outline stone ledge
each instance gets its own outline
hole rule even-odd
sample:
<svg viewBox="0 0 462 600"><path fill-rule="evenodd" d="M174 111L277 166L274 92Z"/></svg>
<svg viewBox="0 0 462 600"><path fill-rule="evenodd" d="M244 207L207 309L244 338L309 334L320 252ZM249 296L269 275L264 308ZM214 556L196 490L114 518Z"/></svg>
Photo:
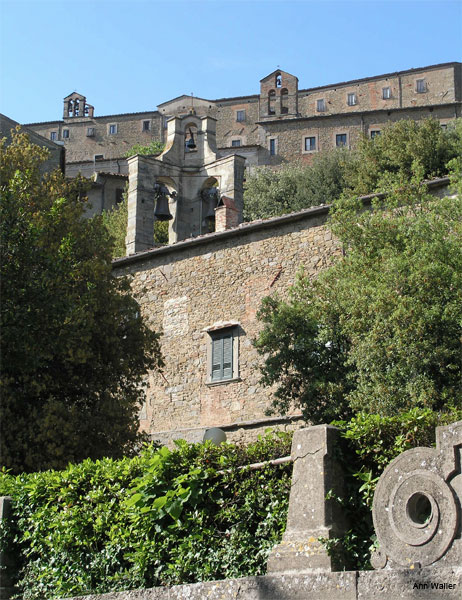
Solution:
<svg viewBox="0 0 462 600"><path fill-rule="evenodd" d="M450 600L461 598L462 582L462 567L455 568L429 568L417 570L408 569L359 572L355 571L326 573L321 571L306 575L286 574L270 575L191 584L95 595L75 597L71 600L204 600L285 600L412 600L416 599L437 600ZM431 583L438 586L432 590Z"/></svg>

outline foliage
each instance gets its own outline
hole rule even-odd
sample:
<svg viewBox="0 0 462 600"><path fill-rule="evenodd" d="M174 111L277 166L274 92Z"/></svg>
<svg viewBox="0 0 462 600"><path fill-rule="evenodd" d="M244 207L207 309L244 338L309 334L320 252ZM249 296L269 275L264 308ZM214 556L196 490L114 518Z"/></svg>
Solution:
<svg viewBox="0 0 462 600"><path fill-rule="evenodd" d="M395 182L405 182L416 176L422 179L430 179L448 174L448 162L460 155L462 139L462 120L459 119L450 124L446 130L442 129L438 120L426 119L419 122L411 120L402 120L384 127L381 134L371 139L363 135L352 155L352 160L345 174L346 190L350 194L366 195L376 191L384 191L389 189L390 179Z"/></svg>
<svg viewBox="0 0 462 600"><path fill-rule="evenodd" d="M345 357L348 347L348 341L342 334L337 315L331 313L317 314L315 290L301 270L295 284L290 288L288 301L284 301L276 295L264 298L257 316L264 325L254 343L260 354L265 355L265 361L261 369L262 375L261 382L266 386L277 385L273 397L273 409L286 414L291 407L301 408L305 416L313 423L324 423L337 418L348 418L351 412L346 398L351 386L348 375L351 370L345 363Z"/></svg>
<svg viewBox="0 0 462 600"><path fill-rule="evenodd" d="M345 475L345 496L338 499L350 524L350 528L342 538L327 539L323 540L330 553L339 553L348 560L346 569L370 569L370 554L376 543L371 514L372 502L377 482L384 469L393 459L406 450L420 446L435 446L435 427L448 424L462 419L462 409L455 410L445 413L434 412L429 409L415 408L393 416L385 417L375 414L360 413L349 421L340 421L332 423L340 428L344 439L340 457Z"/></svg>
<svg viewBox="0 0 462 600"><path fill-rule="evenodd" d="M125 279L113 277L111 272L110 239L99 218L83 219L85 187L81 179L66 181L60 172L41 176L40 168L47 156L47 152L30 143L27 135L16 133L10 146L1 145L1 186L0 225L2 296L1 311L1 397L0 419L2 425L1 448L2 463L15 472L64 467L70 461L107 456L119 457L133 450L139 442L137 414L143 393L141 383L145 371L161 363L157 336L146 328L140 316L138 304L128 295L129 286Z"/></svg>
<svg viewBox="0 0 462 600"><path fill-rule="evenodd" d="M244 197L244 219L248 221L276 216L331 202L340 195L345 185L345 171L351 159L349 151L342 149L338 149L331 152L316 154L311 165L287 165L276 170L266 167L259 169L246 178Z"/></svg>
<svg viewBox="0 0 462 600"><path fill-rule="evenodd" d="M140 155L158 155L162 153L165 147L165 144L156 140L152 140L149 144L145 145L137 143L132 146L124 155L125 158L128 158L137 154Z"/></svg>
<svg viewBox="0 0 462 600"><path fill-rule="evenodd" d="M14 477L0 473L0 494L10 494L14 500L15 527L4 530L0 538L3 548L13 552L22 567L19 584L24 600L51 598L159 585L234 577L263 573L269 551L279 540L285 527L291 470L291 464L270 466L254 471L239 466L290 454L290 434L268 435L246 448L229 444L220 445L179 443L174 451L146 446L138 457L116 461L106 459L71 465L63 472L52 471Z"/></svg>
<svg viewBox="0 0 462 600"><path fill-rule="evenodd" d="M404 170L398 174L382 173L379 180L387 183L388 194L372 199L372 210L365 209L361 201L345 194L335 205L331 215L330 227L347 252L311 282L301 273L286 302L275 297L264 300L259 315L265 327L255 342L259 352L266 357L261 378L266 385L277 385L274 408L285 412L290 404L301 406L305 417L318 422L329 420L335 412L346 415L362 410L388 415L417 406L439 409L453 405L460 406L462 387L462 194L439 199L428 195L421 183L422 165L414 160L411 179L407 179ZM453 169L455 183L460 161L453 158L449 164Z"/></svg>
<svg viewBox="0 0 462 600"><path fill-rule="evenodd" d="M128 209L128 202L127 191L125 191L122 202L110 210L103 211L102 216L103 223L111 237L113 241L112 257L115 258L125 256L126 252L125 240L127 231ZM156 220L154 223L154 244L159 245L163 245L168 244L168 221L160 221Z"/></svg>

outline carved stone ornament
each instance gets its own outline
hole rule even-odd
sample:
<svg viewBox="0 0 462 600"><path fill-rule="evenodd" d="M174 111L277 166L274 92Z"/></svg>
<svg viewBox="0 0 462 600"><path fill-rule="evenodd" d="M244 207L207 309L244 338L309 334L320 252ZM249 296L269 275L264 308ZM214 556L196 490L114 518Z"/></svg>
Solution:
<svg viewBox="0 0 462 600"><path fill-rule="evenodd" d="M373 555L371 561L374 568L384 568L385 566L422 567L441 561L447 566L451 564L457 566L462 558L460 534L461 504L461 477L462 421L449 426L437 428L437 449L425 448L414 448L403 453L390 463L380 478L375 492L373 504L373 521L380 549Z"/></svg>

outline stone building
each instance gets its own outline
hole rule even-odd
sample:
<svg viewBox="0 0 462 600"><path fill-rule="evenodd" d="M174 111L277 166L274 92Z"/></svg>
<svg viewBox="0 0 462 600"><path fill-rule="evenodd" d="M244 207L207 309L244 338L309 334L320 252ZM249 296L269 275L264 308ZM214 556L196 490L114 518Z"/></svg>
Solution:
<svg viewBox="0 0 462 600"><path fill-rule="evenodd" d="M29 128L50 140L64 142L69 169L74 164L121 158L134 143L146 144L153 140L166 141L168 119L174 116L180 117L192 112L199 117L210 116L217 120L216 136L218 150L239 148L239 154L246 156L248 165L278 164L298 158L309 162L313 153L330 149L338 145L353 146L359 134L376 135L387 122L408 118L416 120L432 116L444 124L461 114L462 88L462 63L451 62L317 87L298 89L298 78L279 69L260 80L260 94L211 100L185 95L159 104L156 110L103 116L95 116L94 106L88 105L85 97L75 92L64 98L63 120L28 124Z"/></svg>
<svg viewBox="0 0 462 600"><path fill-rule="evenodd" d="M314 277L343 251L326 225L328 206L320 206L296 213L226 228L226 221L218 218L216 231L160 247L149 249L115 260L113 264L115 275L126 275L130 278L132 290L150 327L161 333L161 345L165 361L163 373L153 372L148 375L147 401L140 414L141 427L163 443L177 437L200 442L207 427L222 427L230 440L253 439L269 425L300 427L300 415L295 411L287 418L268 418L266 414L274 390L260 386L259 364L262 360L252 342L261 328L257 313L263 297L275 294L285 297L302 264L307 276ZM447 185L448 180L438 180L431 185L436 194ZM228 206L222 205L216 210L227 212Z"/></svg>
<svg viewBox="0 0 462 600"><path fill-rule="evenodd" d="M193 113L198 117L213 117L216 121L216 145L220 157L237 153L246 159L246 167L277 165L296 160L310 163L314 154L340 146L353 147L361 133L370 136L378 135L385 124L402 119L421 119L433 116L444 125L462 114L462 63L452 62L311 88L299 89L297 77L278 69L261 80L259 94L210 100L190 95L183 95L159 104L156 109L143 112L96 116L94 107L87 103L86 97L76 92L65 97L63 103L63 119L55 121L27 124L28 128L53 142L62 143L66 150L66 174L73 177L79 172L88 177L99 176L89 195L92 208L89 214L112 208L120 198L120 188L112 178L105 178L107 173L128 177L128 165L124 155L135 144L146 145L153 141L167 142L168 119Z"/></svg>

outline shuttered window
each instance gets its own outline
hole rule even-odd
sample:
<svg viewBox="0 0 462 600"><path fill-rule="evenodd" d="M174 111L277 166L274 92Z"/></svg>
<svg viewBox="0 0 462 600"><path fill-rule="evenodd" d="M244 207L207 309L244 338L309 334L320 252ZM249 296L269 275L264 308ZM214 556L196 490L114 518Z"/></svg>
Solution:
<svg viewBox="0 0 462 600"><path fill-rule="evenodd" d="M211 336L212 350L211 381L218 381L232 379L233 375L233 329L228 329L217 332L213 332Z"/></svg>

